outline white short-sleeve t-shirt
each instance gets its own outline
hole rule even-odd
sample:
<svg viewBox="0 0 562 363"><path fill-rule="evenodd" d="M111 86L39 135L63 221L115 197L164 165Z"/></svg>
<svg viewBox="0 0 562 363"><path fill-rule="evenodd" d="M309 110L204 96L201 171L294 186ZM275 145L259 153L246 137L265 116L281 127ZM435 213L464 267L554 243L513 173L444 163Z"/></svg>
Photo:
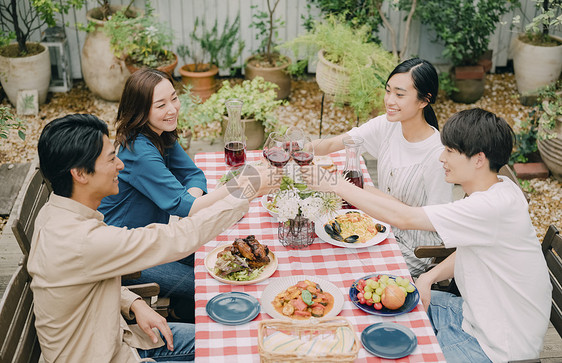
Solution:
<svg viewBox="0 0 562 363"><path fill-rule="evenodd" d="M475 337L491 361L497 362L538 357L547 328L551 305L551 287L546 263L528 213L528 204L519 187L506 177L500 176L501 181L482 192L476 192L465 198L453 203L423 207L428 217L448 248L457 247L454 276L463 300L463 330Z"/></svg>
<svg viewBox="0 0 562 363"><path fill-rule="evenodd" d="M439 159L443 146L440 140L440 134L437 130L429 137L422 141L413 143L409 142L403 137L401 122L389 122L384 114L371 120L366 123L349 131L347 135L363 137L364 141L363 149L378 160L377 165L378 189L392 196L410 206L418 207L427 205L447 203L452 201L452 184L446 182L443 167ZM391 226L412 275L416 276L425 271L430 259L419 259L413 254L416 246L437 245L443 244L440 237L434 232L415 230L403 230Z"/></svg>

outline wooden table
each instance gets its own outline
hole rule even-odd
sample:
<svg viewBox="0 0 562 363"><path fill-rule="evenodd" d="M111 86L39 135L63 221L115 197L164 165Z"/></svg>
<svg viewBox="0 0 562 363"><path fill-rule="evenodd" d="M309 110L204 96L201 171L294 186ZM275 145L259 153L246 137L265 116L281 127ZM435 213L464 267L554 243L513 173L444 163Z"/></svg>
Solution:
<svg viewBox="0 0 562 363"><path fill-rule="evenodd" d="M396 361L403 362L445 362L444 358L428 318L420 302L416 308L407 314L391 317L385 317L370 315L357 308L349 299L349 288L355 280L369 274L378 273L387 273L410 278L406 264L392 232L386 240L375 246L359 249L340 248L324 242L317 238L311 246L301 250L288 249L282 246L277 237L278 222L261 206L260 200L256 199L251 203L249 212L238 223L198 250L195 257L196 343L196 362L259 362L257 334L258 321L271 318L263 310L252 322L236 326L227 326L215 322L206 314L206 303L217 294L234 291L246 292L259 300L264 289L273 279L280 277L303 275L315 275L331 282L336 285L344 296L344 306L339 316L346 317L354 326L358 335L369 325L379 322L396 322L413 330L418 340L418 346L412 354ZM204 265L204 257L217 246L232 243L236 237L245 237L252 234L261 242L268 245L278 259L278 270L268 279L260 283L240 286L221 283L211 276ZM209 190L214 190L221 176L229 170L224 162L224 153L200 153L195 156L195 163L206 173ZM374 356L361 347L357 362L372 362L387 361ZM343 151L330 155L339 169L343 168L345 157ZM247 158L247 162L258 161L261 156L261 151L249 151ZM362 160L362 167L366 183L372 183L367 170Z"/></svg>

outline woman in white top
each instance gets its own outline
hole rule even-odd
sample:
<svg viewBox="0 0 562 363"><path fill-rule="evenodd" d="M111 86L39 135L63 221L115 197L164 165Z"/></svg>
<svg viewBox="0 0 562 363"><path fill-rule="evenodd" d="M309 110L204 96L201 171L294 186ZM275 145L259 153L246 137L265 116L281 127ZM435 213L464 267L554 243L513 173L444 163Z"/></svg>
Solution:
<svg viewBox="0 0 562 363"><path fill-rule="evenodd" d="M391 198L397 199L411 206L421 206L446 203L452 201L452 184L445 182L443 166L439 161L439 156L443 149L438 128L437 118L431 106L435 102L438 92L438 76L433 64L418 58L412 58L401 63L389 75L386 85L386 93L384 98L386 114L376 117L344 134L334 137L315 141L315 154L324 155L344 148L343 139L347 136L358 136L364 138L363 149L377 159L378 189L365 185L366 192L381 193ZM430 260L415 258L414 251L416 246L442 244L440 237L434 232L414 230L401 230L393 226L392 228L412 276L417 276L425 270Z"/></svg>

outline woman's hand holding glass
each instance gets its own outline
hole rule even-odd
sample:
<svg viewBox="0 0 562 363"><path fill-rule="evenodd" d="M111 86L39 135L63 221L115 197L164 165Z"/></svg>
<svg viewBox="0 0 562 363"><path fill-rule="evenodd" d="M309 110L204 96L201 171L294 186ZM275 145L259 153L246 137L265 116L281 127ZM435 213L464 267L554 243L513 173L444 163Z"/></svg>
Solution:
<svg viewBox="0 0 562 363"><path fill-rule="evenodd" d="M271 133L268 138L265 144L263 153L265 157L273 167L282 168L290 161L291 144L290 140L285 135L281 135L277 133Z"/></svg>

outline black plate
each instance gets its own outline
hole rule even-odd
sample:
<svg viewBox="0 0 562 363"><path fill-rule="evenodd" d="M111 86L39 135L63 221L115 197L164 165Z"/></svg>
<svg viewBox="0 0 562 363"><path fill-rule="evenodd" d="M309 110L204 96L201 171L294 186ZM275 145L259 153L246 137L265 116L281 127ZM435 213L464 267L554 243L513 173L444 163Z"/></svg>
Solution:
<svg viewBox="0 0 562 363"><path fill-rule="evenodd" d="M240 292L230 292L217 295L207 302L206 308L207 314L216 322L227 325L240 325L248 322L252 320L260 313L261 308L257 299L248 294Z"/></svg>
<svg viewBox="0 0 562 363"><path fill-rule="evenodd" d="M382 323L376 323L369 326L361 333L361 341L364 348L370 353L382 358L391 359L396 359L404 357L412 353L415 349L417 345L417 339L412 330L397 323L384 322Z"/></svg>
<svg viewBox="0 0 562 363"><path fill-rule="evenodd" d="M368 275L357 280L351 285L349 293L350 300L360 309L370 314L384 316L394 316L404 314L409 312L414 309L417 305L419 301L419 293L416 287L413 293L408 293L405 301L403 305L398 309L392 310L384 307L380 310L376 310L373 306L369 306L365 304L360 304L357 295L359 292L356 287L359 280L365 280L369 278L374 277L382 274L374 274ZM396 279L397 276L387 274L391 279Z"/></svg>

